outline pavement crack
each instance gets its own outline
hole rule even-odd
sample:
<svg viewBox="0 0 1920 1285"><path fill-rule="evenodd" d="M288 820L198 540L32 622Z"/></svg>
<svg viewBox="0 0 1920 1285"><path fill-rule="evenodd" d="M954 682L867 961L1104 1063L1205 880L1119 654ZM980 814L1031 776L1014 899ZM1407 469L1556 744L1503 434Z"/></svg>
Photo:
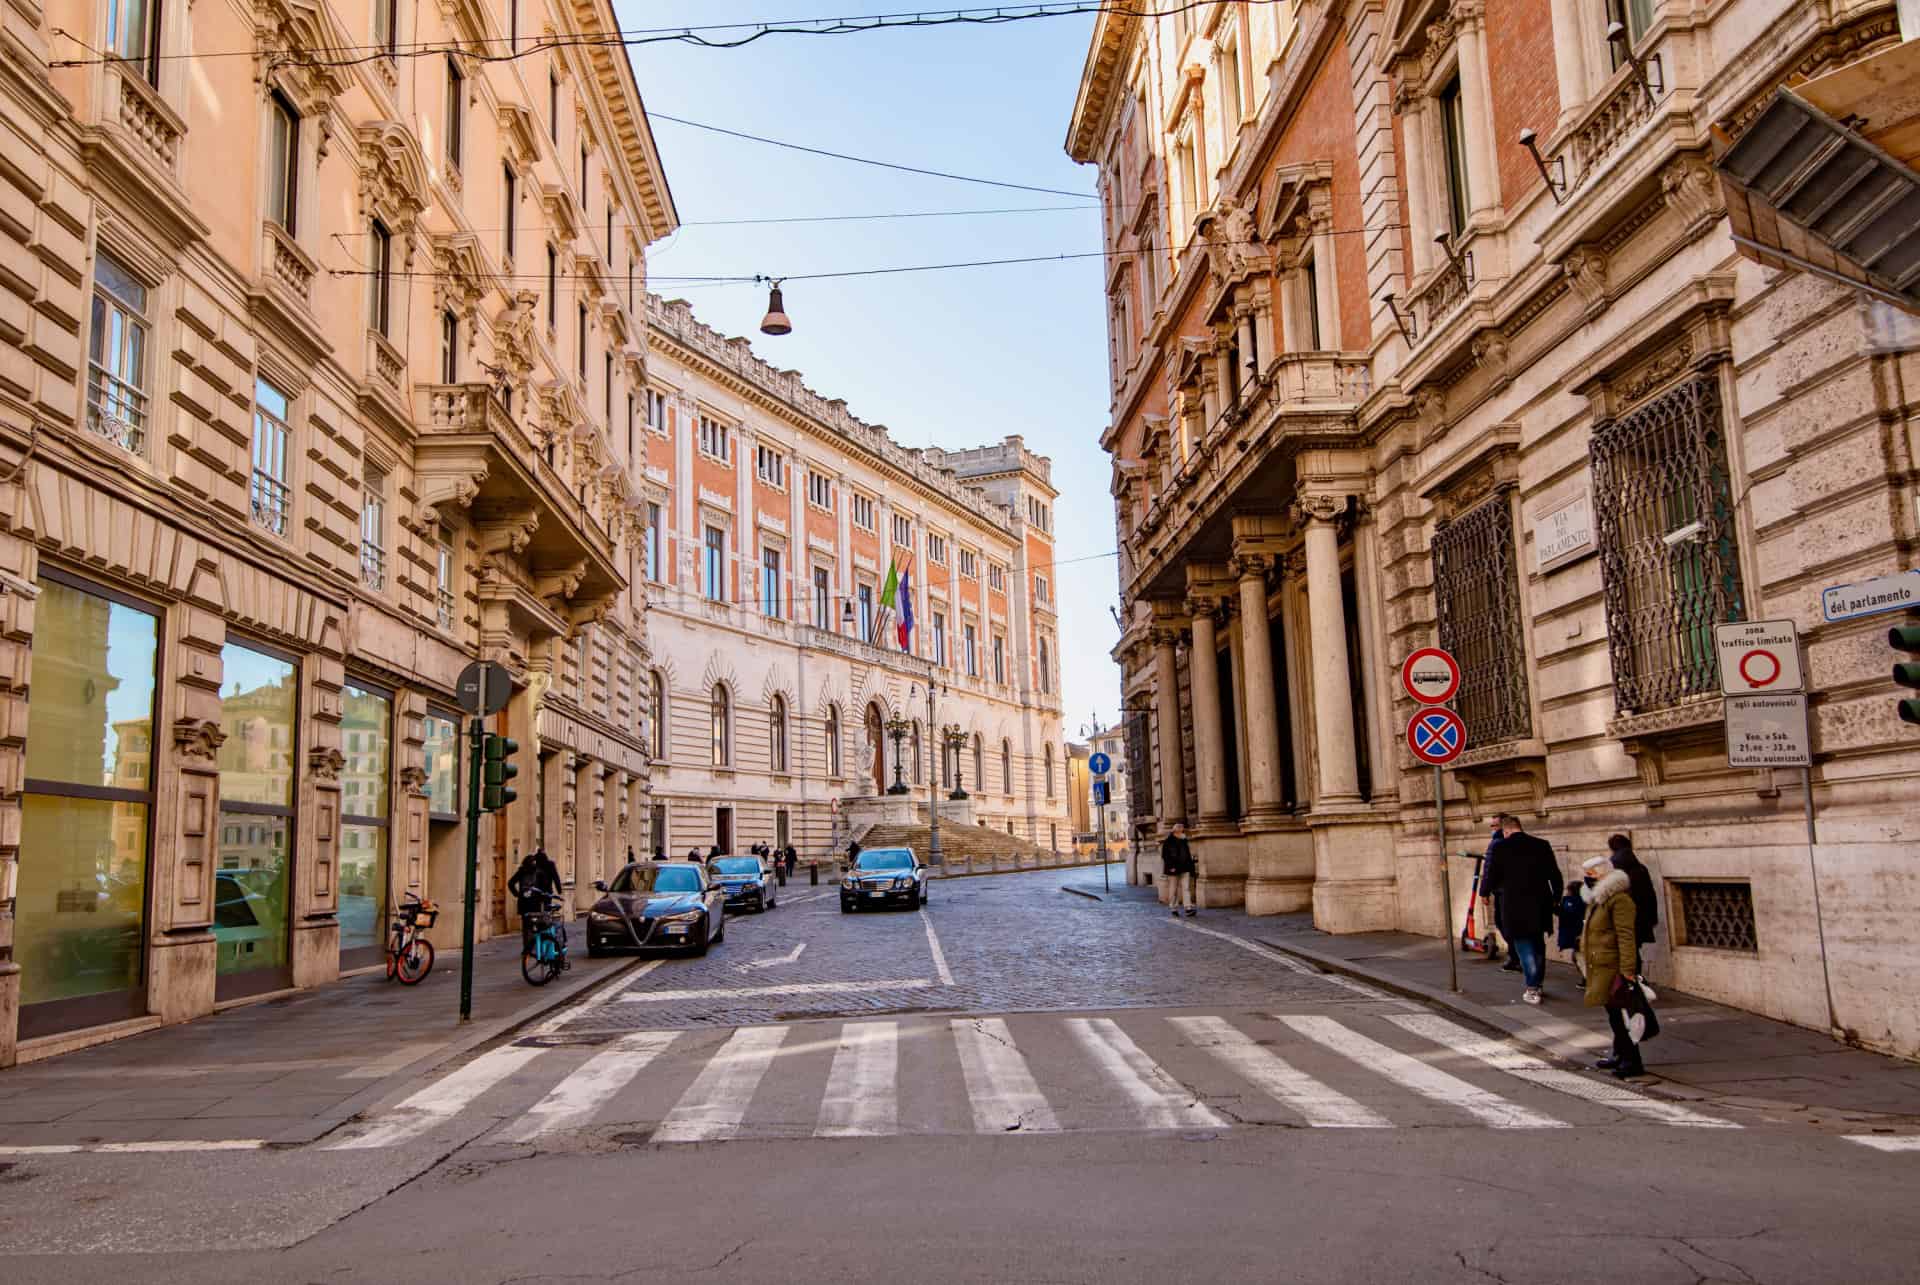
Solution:
<svg viewBox="0 0 1920 1285"><path fill-rule="evenodd" d="M749 1238L733 1246L712 1263L705 1266L691 1269L696 1272L706 1272L716 1270L724 1266L753 1243L755 1238Z"/></svg>
<svg viewBox="0 0 1920 1285"><path fill-rule="evenodd" d="M1454 1257L1463 1269L1487 1280L1497 1282L1501 1285L1511 1285L1507 1278L1498 1273L1469 1261L1465 1251L1455 1250Z"/></svg>

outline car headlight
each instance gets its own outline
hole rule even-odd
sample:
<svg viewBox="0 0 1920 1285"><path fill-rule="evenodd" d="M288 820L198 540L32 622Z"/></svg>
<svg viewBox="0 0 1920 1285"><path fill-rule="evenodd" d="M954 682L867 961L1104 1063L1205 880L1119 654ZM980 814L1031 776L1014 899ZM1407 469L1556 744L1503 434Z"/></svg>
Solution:
<svg viewBox="0 0 1920 1285"><path fill-rule="evenodd" d="M590 911L588 917L589 922L593 924L612 925L622 922L622 916L614 913L595 911Z"/></svg>
<svg viewBox="0 0 1920 1285"><path fill-rule="evenodd" d="M703 911L693 910L660 917L665 922L694 922L703 917Z"/></svg>
<svg viewBox="0 0 1920 1285"><path fill-rule="evenodd" d="M906 878L894 878L893 885L895 889L906 889L914 887L914 880L910 877Z"/></svg>

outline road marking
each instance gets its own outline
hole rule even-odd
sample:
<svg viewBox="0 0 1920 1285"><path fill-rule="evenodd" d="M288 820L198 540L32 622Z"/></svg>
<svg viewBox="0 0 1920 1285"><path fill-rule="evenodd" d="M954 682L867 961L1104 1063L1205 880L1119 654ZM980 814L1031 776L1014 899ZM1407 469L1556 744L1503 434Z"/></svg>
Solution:
<svg viewBox="0 0 1920 1285"><path fill-rule="evenodd" d="M1390 1120L1299 1070L1219 1017L1178 1017L1169 1019L1195 1047L1204 1048L1233 1071L1304 1118L1313 1127L1354 1128L1391 1128Z"/></svg>
<svg viewBox="0 0 1920 1285"><path fill-rule="evenodd" d="M398 1071L417 1059L442 1046L437 1040L402 1044L378 1059L362 1064L343 1074L341 1078L354 1079L379 1079Z"/></svg>
<svg viewBox="0 0 1920 1285"><path fill-rule="evenodd" d="M1511 1102L1487 1090L1347 1028L1331 1018L1316 1016L1279 1016L1281 1022L1315 1042L1428 1099L1462 1109L1492 1128L1568 1128L1565 1122Z"/></svg>
<svg viewBox="0 0 1920 1285"><path fill-rule="evenodd" d="M1392 1000L1398 997L1377 988L1333 972L1323 972L1295 957L1260 943L1251 941L1226 932L1203 927L1182 919L1177 926L1227 942L1296 973L1312 977L1331 985L1373 999Z"/></svg>
<svg viewBox="0 0 1920 1285"><path fill-rule="evenodd" d="M843 993L879 990L907 990L928 988L934 984L929 978L869 981L798 983L747 987L682 989L622 993L620 1000L627 1002L665 1002L690 1000Z"/></svg>
<svg viewBox="0 0 1920 1285"><path fill-rule="evenodd" d="M1005 1020L999 1018L953 1019L950 1024L955 1039L977 1133L1056 1132L1061 1128L1014 1043Z"/></svg>
<svg viewBox="0 0 1920 1285"><path fill-rule="evenodd" d="M613 1000L631 998L627 990L628 986L643 979L667 961L655 958L628 972L618 973L580 1004L565 1008L528 1033L531 1038L551 1034L575 1019Z"/></svg>
<svg viewBox="0 0 1920 1285"><path fill-rule="evenodd" d="M561 1081L524 1116L499 1134L500 1141L527 1142L546 1135L581 1126L675 1040L677 1032L649 1032L624 1036L594 1056Z"/></svg>
<svg viewBox="0 0 1920 1285"><path fill-rule="evenodd" d="M81 1144L52 1144L0 1146L0 1156L38 1156L86 1153L95 1154L134 1154L257 1150L266 1147L265 1139L222 1139L218 1140L156 1140L132 1142Z"/></svg>
<svg viewBox="0 0 1920 1285"><path fill-rule="evenodd" d="M847 1023L841 1029L839 1044L827 1082L814 1137L858 1137L887 1136L897 1132L898 1023L890 1021Z"/></svg>
<svg viewBox="0 0 1920 1285"><path fill-rule="evenodd" d="M1503 1042L1488 1038L1443 1017L1431 1014L1388 1014L1389 1020L1413 1033L1531 1083L1586 1100L1599 1102L1675 1127L1739 1129L1741 1125L1639 1094L1624 1085L1609 1083L1552 1066Z"/></svg>
<svg viewBox="0 0 1920 1285"><path fill-rule="evenodd" d="M366 1133L326 1145L324 1150L369 1149L391 1146L411 1140L455 1114L542 1053L545 1048L510 1045L494 1049L407 1098Z"/></svg>
<svg viewBox="0 0 1920 1285"><path fill-rule="evenodd" d="M1111 1018L1075 1019L1068 1019L1068 1027L1081 1044L1140 1112L1140 1128L1164 1130L1225 1127L1225 1121L1196 1099L1194 1095L1139 1049Z"/></svg>
<svg viewBox="0 0 1920 1285"><path fill-rule="evenodd" d="M938 978L943 986L955 986L955 980L946 960L942 947L936 935L931 917L922 910L921 917L928 939Z"/></svg>
<svg viewBox="0 0 1920 1285"><path fill-rule="evenodd" d="M654 1142L699 1142L729 1137L737 1130L764 1075L789 1031L784 1026L737 1029L708 1063L653 1134Z"/></svg>
<svg viewBox="0 0 1920 1285"><path fill-rule="evenodd" d="M1885 1152L1899 1152L1920 1151L1920 1135L1843 1135L1844 1140Z"/></svg>
<svg viewBox="0 0 1920 1285"><path fill-rule="evenodd" d="M801 955L806 950L806 943L800 943L795 946L790 953L784 956L767 958L748 962L740 967L745 969L756 970L797 962Z"/></svg>

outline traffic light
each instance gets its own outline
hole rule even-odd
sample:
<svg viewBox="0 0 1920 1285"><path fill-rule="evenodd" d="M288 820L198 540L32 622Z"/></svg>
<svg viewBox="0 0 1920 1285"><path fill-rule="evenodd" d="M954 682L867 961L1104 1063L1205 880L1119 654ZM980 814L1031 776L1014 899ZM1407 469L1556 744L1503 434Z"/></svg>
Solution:
<svg viewBox="0 0 1920 1285"><path fill-rule="evenodd" d="M519 748L517 741L507 737L490 733L485 736L484 751L482 807L487 811L500 811L517 798L516 791L505 783L518 776L518 769L510 760Z"/></svg>
<svg viewBox="0 0 1920 1285"><path fill-rule="evenodd" d="M1897 686L1920 691L1920 621L1890 627L1888 637L1889 643L1896 651L1905 653L1914 659L1897 662L1892 666L1893 680ZM1902 721L1911 724L1920 724L1920 694L1902 697L1898 704L1898 714Z"/></svg>

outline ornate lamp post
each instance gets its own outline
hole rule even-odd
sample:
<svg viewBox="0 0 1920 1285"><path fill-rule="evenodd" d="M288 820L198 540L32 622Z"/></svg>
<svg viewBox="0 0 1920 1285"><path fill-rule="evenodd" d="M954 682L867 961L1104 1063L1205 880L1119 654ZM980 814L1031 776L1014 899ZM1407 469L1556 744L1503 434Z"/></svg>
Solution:
<svg viewBox="0 0 1920 1285"><path fill-rule="evenodd" d="M956 723L946 725L941 729L946 751L951 757L953 765L954 787L948 796L950 800L966 800L969 796L965 790L962 772L962 752L968 738L966 731Z"/></svg>
<svg viewBox="0 0 1920 1285"><path fill-rule="evenodd" d="M910 792L910 787L905 783L903 772L904 766L902 746L903 740L910 728L909 721L897 713L886 722L885 729L892 738L895 750L895 782L885 791L889 795L903 795Z"/></svg>
<svg viewBox="0 0 1920 1285"><path fill-rule="evenodd" d="M940 833L940 816L938 806L938 787L937 774L929 772L928 783L930 819L930 847L929 860L931 864L944 864ZM930 677L926 694L927 704L927 725L930 731L936 726L936 699L941 685ZM918 689L916 685L910 688L910 699L918 696Z"/></svg>

